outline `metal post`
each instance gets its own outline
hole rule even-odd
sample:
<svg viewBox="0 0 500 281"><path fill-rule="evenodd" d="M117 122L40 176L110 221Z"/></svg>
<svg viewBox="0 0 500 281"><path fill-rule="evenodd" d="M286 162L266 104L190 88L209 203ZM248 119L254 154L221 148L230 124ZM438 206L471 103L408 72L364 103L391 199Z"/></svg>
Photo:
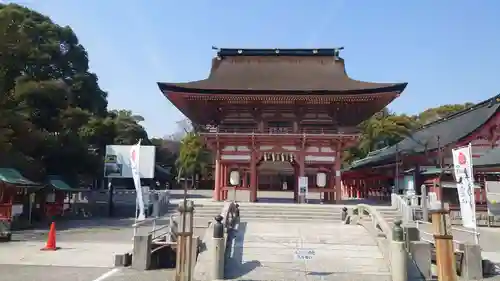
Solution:
<svg viewBox="0 0 500 281"><path fill-rule="evenodd" d="M403 228L401 227L402 221L398 220L394 222L394 226L392 232L391 250L390 261L392 269L391 272L393 281L406 281L408 268L407 262L408 256L407 251L405 245Z"/></svg>
<svg viewBox="0 0 500 281"><path fill-rule="evenodd" d="M439 210L433 210L431 214L433 227L435 232L434 236L436 251L436 260L438 271L438 281L457 281L456 266L453 245L453 237L450 232L447 228L446 217L447 211L443 209Z"/></svg>
<svg viewBox="0 0 500 281"><path fill-rule="evenodd" d="M108 193L109 191L108 198L108 216L112 217L114 212L114 204L113 200L114 194L114 187L112 183L112 179L110 178L108 178ZM137 206L137 203L136 204Z"/></svg>

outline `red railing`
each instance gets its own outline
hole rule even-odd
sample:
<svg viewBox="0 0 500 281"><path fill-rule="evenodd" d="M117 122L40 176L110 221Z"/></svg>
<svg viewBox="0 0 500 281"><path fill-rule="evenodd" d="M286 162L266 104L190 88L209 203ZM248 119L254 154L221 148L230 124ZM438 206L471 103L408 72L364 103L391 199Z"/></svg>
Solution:
<svg viewBox="0 0 500 281"><path fill-rule="evenodd" d="M295 135L299 134L320 135L350 134L358 134L358 132L354 130L345 131L341 130L333 129L325 129L307 128L303 128L296 132L294 132L292 128L265 128L262 132L256 129L250 128L212 128L202 134L250 134L252 133L262 135Z"/></svg>
<svg viewBox="0 0 500 281"><path fill-rule="evenodd" d="M0 204L0 220L10 220L12 217L12 204Z"/></svg>

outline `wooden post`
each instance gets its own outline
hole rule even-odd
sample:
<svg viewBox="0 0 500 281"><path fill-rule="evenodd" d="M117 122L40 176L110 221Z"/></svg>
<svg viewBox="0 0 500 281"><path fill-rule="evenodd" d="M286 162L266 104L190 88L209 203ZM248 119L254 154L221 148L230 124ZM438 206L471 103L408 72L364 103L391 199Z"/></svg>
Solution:
<svg viewBox="0 0 500 281"><path fill-rule="evenodd" d="M438 281L456 281L457 279L455 258L453 246L453 235L452 237L451 232L447 227L446 218L447 211L443 210L435 210L431 212L433 228L435 233L434 235L436 251L436 260L438 271Z"/></svg>
<svg viewBox="0 0 500 281"><path fill-rule="evenodd" d="M256 202L257 200L257 172L256 165L257 163L256 154L257 153L253 152L251 153L250 170L250 202Z"/></svg>
<svg viewBox="0 0 500 281"><path fill-rule="evenodd" d="M334 168L335 174L335 203L340 204L342 199L341 186L341 153L342 145L339 141L335 150L336 152Z"/></svg>
<svg viewBox="0 0 500 281"><path fill-rule="evenodd" d="M297 203L298 201L298 182L299 170L297 165L294 165L293 170L294 168L294 175L293 173L294 179L294 202Z"/></svg>
<svg viewBox="0 0 500 281"><path fill-rule="evenodd" d="M221 200L223 200L223 201L227 199L227 186L228 178L227 180L228 172L228 167L227 163L223 163L221 167L222 174L221 177L221 188L222 192Z"/></svg>
<svg viewBox="0 0 500 281"><path fill-rule="evenodd" d="M305 176L305 156L303 152L300 152L298 159L299 169L299 177L301 177ZM298 196L298 202L301 203L306 203L305 200L305 196L304 194Z"/></svg>

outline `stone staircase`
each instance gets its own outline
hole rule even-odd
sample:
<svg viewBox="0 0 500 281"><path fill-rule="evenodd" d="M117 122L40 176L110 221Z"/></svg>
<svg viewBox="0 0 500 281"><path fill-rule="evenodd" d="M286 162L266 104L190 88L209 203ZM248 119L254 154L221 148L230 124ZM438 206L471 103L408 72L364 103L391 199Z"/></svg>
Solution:
<svg viewBox="0 0 500 281"><path fill-rule="evenodd" d="M239 205L241 220L243 221L286 222L306 222L310 221L319 222L340 222L341 220L342 206L328 205L289 204L252 203L247 203L241 202Z"/></svg>
<svg viewBox="0 0 500 281"><path fill-rule="evenodd" d="M401 212L394 208L389 208L385 207L383 208L377 208L378 211L391 227L393 226L394 222L394 221L403 219L402 218Z"/></svg>
<svg viewBox="0 0 500 281"><path fill-rule="evenodd" d="M214 221L214 217L220 214L222 209L224 205L224 202L213 202L211 201L201 202L197 200L194 200L194 216L195 226L207 226L209 221ZM178 214L177 210L179 202L174 202L168 206L168 210L164 217L168 217L171 215Z"/></svg>

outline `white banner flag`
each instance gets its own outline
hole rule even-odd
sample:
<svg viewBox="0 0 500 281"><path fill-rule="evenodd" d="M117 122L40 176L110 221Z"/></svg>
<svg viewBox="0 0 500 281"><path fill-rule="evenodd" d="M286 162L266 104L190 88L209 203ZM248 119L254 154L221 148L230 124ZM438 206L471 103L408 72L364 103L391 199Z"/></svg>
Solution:
<svg viewBox="0 0 500 281"><path fill-rule="evenodd" d="M140 155L141 139L137 144L132 146L130 152L130 163L134 184L136 191L136 205L138 210L138 214L136 214L138 220L145 220L145 209L141 184L139 169L139 157Z"/></svg>
<svg viewBox="0 0 500 281"><path fill-rule="evenodd" d="M476 224L474 182L474 178L472 161L471 144L467 146L458 148L452 150L453 158L454 175L457 182L457 190L460 203L460 207L463 226L469 228L476 228Z"/></svg>

